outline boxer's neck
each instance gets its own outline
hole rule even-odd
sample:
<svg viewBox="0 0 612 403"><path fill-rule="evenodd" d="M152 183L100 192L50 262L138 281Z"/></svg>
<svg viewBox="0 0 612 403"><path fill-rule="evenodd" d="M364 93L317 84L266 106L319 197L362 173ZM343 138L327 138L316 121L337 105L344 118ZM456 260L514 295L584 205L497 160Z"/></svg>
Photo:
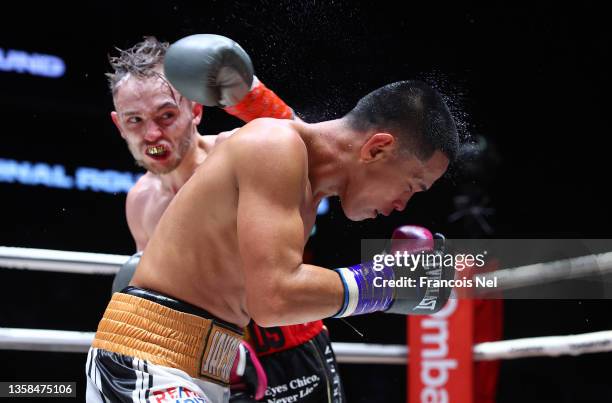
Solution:
<svg viewBox="0 0 612 403"><path fill-rule="evenodd" d="M336 196L342 194L347 182L348 172L352 164L351 162L359 135L352 130L343 118L319 123L311 124L296 122L299 132L307 147L308 153L308 160L309 179L311 184L313 196L317 200L330 196Z"/></svg>

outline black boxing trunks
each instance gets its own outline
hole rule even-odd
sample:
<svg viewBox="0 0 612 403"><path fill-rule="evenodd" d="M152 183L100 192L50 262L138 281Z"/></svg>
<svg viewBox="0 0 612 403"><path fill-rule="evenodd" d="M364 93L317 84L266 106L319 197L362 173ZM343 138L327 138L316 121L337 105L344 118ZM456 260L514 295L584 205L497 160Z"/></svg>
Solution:
<svg viewBox="0 0 612 403"><path fill-rule="evenodd" d="M278 328L262 328L252 323L249 326L250 342L258 353L259 360L267 376L268 384L264 397L261 401L269 403L310 402L327 402L340 403L346 401L338 371L338 366L331 345L327 330L323 327L322 322L318 321L303 325L285 326ZM242 400L232 398L231 402L254 402L254 400ZM314 329L318 330L314 335L308 334ZM292 344L298 340L302 342L298 344ZM311 336L303 341L306 335Z"/></svg>
<svg viewBox="0 0 612 403"><path fill-rule="evenodd" d="M324 326L322 321L319 320L303 324L263 328L258 326L251 322L248 328L247 337L247 341L254 347L258 357L290 349L303 344L312 339L322 331Z"/></svg>
<svg viewBox="0 0 612 403"><path fill-rule="evenodd" d="M200 308L154 292L133 287L127 287L120 293L114 293L104 314L89 352L86 365L87 385L87 402L199 402L227 402L229 398L229 382L230 372L242 335L241 328L218 319Z"/></svg>

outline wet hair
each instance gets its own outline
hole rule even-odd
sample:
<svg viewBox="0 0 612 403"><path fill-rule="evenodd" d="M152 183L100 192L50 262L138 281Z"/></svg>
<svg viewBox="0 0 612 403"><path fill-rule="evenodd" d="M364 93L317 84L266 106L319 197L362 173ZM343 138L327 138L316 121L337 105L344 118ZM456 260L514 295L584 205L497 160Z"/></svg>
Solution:
<svg viewBox="0 0 612 403"><path fill-rule="evenodd" d="M397 137L400 145L400 150L408 151L424 162L428 160L437 149L443 152L450 161L454 161L457 155L459 142L456 125L451 114L440 93L422 81L412 80L392 83L377 89L360 99L356 106L345 116L351 128L357 131L366 133L381 132L386 132Z"/></svg>
<svg viewBox="0 0 612 403"><path fill-rule="evenodd" d="M160 73L156 70L162 63L170 43L165 42L161 42L151 35L129 49L123 50L117 48L119 55L114 57L109 56L109 61L113 71L106 74L111 92L115 95L119 84L126 76L130 75L142 78L160 76Z"/></svg>

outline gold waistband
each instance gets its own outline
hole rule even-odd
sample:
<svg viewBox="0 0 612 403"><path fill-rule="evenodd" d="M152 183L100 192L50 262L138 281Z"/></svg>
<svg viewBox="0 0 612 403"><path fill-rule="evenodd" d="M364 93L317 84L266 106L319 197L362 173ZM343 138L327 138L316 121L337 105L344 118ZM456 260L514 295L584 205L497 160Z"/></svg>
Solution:
<svg viewBox="0 0 612 403"><path fill-rule="evenodd" d="M121 293L114 293L100 322L92 346L101 349L146 360L155 364L183 370L192 377L208 380L225 385L229 383L230 372L242 335L217 323L199 316L178 311L140 297Z"/></svg>

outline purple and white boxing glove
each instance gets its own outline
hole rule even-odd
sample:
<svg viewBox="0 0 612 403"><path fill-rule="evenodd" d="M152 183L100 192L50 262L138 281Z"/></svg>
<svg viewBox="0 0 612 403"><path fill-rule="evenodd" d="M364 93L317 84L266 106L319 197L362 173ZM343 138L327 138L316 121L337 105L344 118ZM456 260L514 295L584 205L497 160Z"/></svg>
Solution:
<svg viewBox="0 0 612 403"><path fill-rule="evenodd" d="M391 245L391 255L402 254L422 255L411 261L415 264L411 267L401 266L394 264L377 264L369 262L334 270L339 274L344 285L344 299L342 307L334 317L344 317L365 314L379 311L407 315L416 315L433 314L442 308L450 296L451 288L444 286L445 281L454 278L454 267L445 268L443 265L434 263L442 261L432 256L441 255L444 245L444 237L438 234L434 235L424 227L406 225L397 228L393 233Z"/></svg>

